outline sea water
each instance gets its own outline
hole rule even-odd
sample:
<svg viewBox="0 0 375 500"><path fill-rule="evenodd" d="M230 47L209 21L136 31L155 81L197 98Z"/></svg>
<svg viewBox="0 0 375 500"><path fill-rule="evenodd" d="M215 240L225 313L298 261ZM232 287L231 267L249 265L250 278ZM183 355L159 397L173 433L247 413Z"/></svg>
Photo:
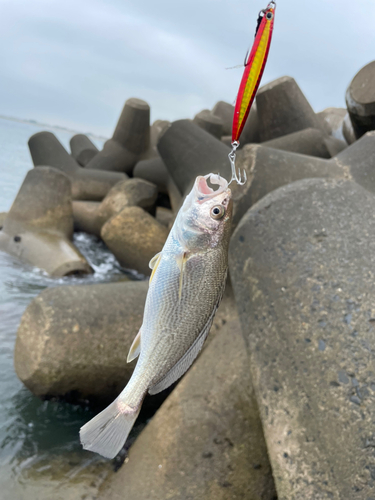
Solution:
<svg viewBox="0 0 375 500"><path fill-rule="evenodd" d="M33 396L17 378L13 364L13 355L17 329L23 312L32 299L47 287L74 284L107 282L123 278L123 274L112 254L95 237L79 233L74 236L75 244L91 263L95 273L86 277L70 277L55 279L49 277L39 269L35 269L0 251L0 500L77 500L90 500L94 498L101 483L113 470L113 463L81 449L78 436L79 428L95 414L89 408L57 401L43 401ZM27 144L29 137L39 131L46 130L52 131L69 151L69 139L75 133L29 123L0 119L0 212L8 211L22 183L27 171L33 167ZM103 141L92 139L99 148Z"/></svg>

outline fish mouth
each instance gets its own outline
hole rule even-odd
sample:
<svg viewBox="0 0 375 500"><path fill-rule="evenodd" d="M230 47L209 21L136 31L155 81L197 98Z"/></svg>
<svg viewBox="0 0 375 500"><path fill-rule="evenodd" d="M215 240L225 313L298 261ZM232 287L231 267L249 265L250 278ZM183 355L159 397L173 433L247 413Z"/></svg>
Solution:
<svg viewBox="0 0 375 500"><path fill-rule="evenodd" d="M195 188L196 194L199 199L205 199L213 197L225 192L228 188L228 181L224 178L217 174L211 173L204 176L198 176L195 182ZM208 186L207 181L209 179L211 184L220 186L215 190Z"/></svg>

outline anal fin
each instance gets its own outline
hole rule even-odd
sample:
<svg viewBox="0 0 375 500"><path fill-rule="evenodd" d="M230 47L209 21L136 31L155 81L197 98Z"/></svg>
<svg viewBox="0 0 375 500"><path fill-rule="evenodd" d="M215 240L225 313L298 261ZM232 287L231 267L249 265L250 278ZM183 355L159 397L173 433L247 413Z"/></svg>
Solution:
<svg viewBox="0 0 375 500"><path fill-rule="evenodd" d="M127 358L127 364L136 358L137 358L140 353L141 347L141 330L139 330L139 331L135 338L134 339L129 351Z"/></svg>

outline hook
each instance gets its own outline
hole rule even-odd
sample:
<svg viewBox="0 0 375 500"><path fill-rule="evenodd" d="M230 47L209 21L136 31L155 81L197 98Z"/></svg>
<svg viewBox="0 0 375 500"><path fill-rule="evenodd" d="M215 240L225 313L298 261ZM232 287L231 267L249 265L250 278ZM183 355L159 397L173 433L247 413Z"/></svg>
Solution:
<svg viewBox="0 0 375 500"><path fill-rule="evenodd" d="M244 169L243 172L243 179L240 169L238 169L238 173L237 174L235 163L236 155L236 151L239 146L239 142L237 141L233 141L232 144L232 149L228 156L230 161L232 173L232 176L230 181L227 185L231 184L231 182L235 180L239 185L243 185L246 183L247 179L246 171Z"/></svg>

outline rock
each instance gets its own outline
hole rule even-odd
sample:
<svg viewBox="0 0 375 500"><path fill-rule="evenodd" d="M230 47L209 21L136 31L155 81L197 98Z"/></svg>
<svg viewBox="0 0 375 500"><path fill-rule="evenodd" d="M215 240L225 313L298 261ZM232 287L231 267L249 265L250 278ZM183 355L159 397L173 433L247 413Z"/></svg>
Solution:
<svg viewBox="0 0 375 500"><path fill-rule="evenodd" d="M276 496L261 425L248 368L249 361L235 309L235 303L231 301L231 313L221 325L200 357L164 403L130 449L129 456L120 470L101 486L98 500L119 500L125 497L134 500L158 500L162 499L185 500L208 500L255 499L274 500Z"/></svg>
<svg viewBox="0 0 375 500"><path fill-rule="evenodd" d="M352 179L369 191L375 194L375 157L373 153L375 146L375 132L368 132L359 140L333 158L329 160L268 148L261 145L246 145L238 154L237 167L247 171L248 182L243 186L238 186L233 182L231 188L233 192L234 206L233 224L235 226L250 207L268 193L282 186L304 178L345 178Z"/></svg>
<svg viewBox="0 0 375 500"><path fill-rule="evenodd" d="M73 233L73 223L71 193L71 184L67 176L52 167L41 167L28 172L20 189L12 205L3 222L0 234L0 249L19 258L28 264L42 269L52 276L62 276L79 273L91 273L92 269L86 260L70 241Z"/></svg>
<svg viewBox="0 0 375 500"><path fill-rule="evenodd" d="M347 166L350 172L352 179L370 192L375 193L375 157L374 153L375 147L375 131L367 132L367 133L339 154L333 159L339 165Z"/></svg>
<svg viewBox="0 0 375 500"><path fill-rule="evenodd" d="M230 135L225 135L227 136L223 136L222 135L221 140L224 144L230 148L231 148L232 138L232 136Z"/></svg>
<svg viewBox="0 0 375 500"><path fill-rule="evenodd" d="M375 61L372 61L361 69L355 76L351 82L346 92L346 104L353 127L356 138L359 138L367 132L375 129Z"/></svg>
<svg viewBox="0 0 375 500"><path fill-rule="evenodd" d="M318 129L307 128L302 130L268 141L262 143L262 145L273 148L322 158L330 158L347 147L345 143L329 136Z"/></svg>
<svg viewBox="0 0 375 500"><path fill-rule="evenodd" d="M161 224L153 217L142 209L138 207L126 207L104 224L101 231L101 237L123 267L130 269L134 269L145 275L149 275L151 271L148 265L152 257L162 249L168 234L167 228Z"/></svg>
<svg viewBox="0 0 375 500"><path fill-rule="evenodd" d="M342 130L343 121L348 111L344 108L329 107L316 114L319 119L320 119L327 134L331 135L342 141L345 141Z"/></svg>
<svg viewBox="0 0 375 500"><path fill-rule="evenodd" d="M332 157L336 156L347 147L347 145L346 141L338 139L338 138L331 136L329 136L325 138L324 142L326 146L330 156Z"/></svg>
<svg viewBox="0 0 375 500"><path fill-rule="evenodd" d="M328 160L270 148L260 145L247 145L237 154L237 167L247 172L248 181L242 186L232 183L231 188L233 192L234 207L233 218L234 227L250 207L266 195L279 187L304 178L339 178L349 174L333 159Z"/></svg>
<svg viewBox="0 0 375 500"><path fill-rule="evenodd" d="M223 134L223 123L220 117L213 114L210 110L206 109L201 111L194 117L193 122L206 131L218 139L220 139Z"/></svg>
<svg viewBox="0 0 375 500"><path fill-rule="evenodd" d="M150 107L145 101L135 98L131 98L126 101L122 112L113 135L113 139L129 151L137 155L144 153L148 149L150 140Z"/></svg>
<svg viewBox="0 0 375 500"><path fill-rule="evenodd" d="M99 221L97 217L97 211L101 204L100 202L80 201L73 201L72 206L73 211L74 229L76 231L80 231L95 235L100 238L100 233L102 225Z"/></svg>
<svg viewBox="0 0 375 500"><path fill-rule="evenodd" d="M181 194L186 193L191 187L197 175L204 175L212 172L219 173L226 178L230 178L230 165L228 157L230 149L207 132L199 127L190 120L179 120L172 123L170 127L165 131L158 144L158 149L161 157L170 175Z"/></svg>
<svg viewBox="0 0 375 500"><path fill-rule="evenodd" d="M294 79L288 76L284 76L263 86L258 90L256 99L257 109L259 120L259 130L260 142L271 140L294 132L308 128L313 128L322 129L323 126L309 103Z"/></svg>
<svg viewBox="0 0 375 500"><path fill-rule="evenodd" d="M166 227L170 230L173 224L175 217L173 211L167 208L163 207L157 207L156 210L156 215L155 217L158 222Z"/></svg>
<svg viewBox="0 0 375 500"><path fill-rule="evenodd" d="M1 227L0 231L3 228L4 222L7 215L7 212L0 212L0 229Z"/></svg>
<svg viewBox="0 0 375 500"><path fill-rule="evenodd" d="M71 152L73 157L80 165L84 167L99 151L98 149L86 135L82 134L77 134L72 137L70 141Z"/></svg>
<svg viewBox="0 0 375 500"><path fill-rule="evenodd" d="M159 158L159 154L157 148L157 144L160 138L165 131L169 126L171 122L164 120L156 120L152 125L150 129L150 143L149 147L147 151L141 155L141 159L144 160L156 158ZM133 173L134 176L134 170Z"/></svg>
<svg viewBox="0 0 375 500"><path fill-rule="evenodd" d="M168 183L170 177L163 161L158 155L157 157L144 160L138 162L135 167L133 173L134 178L140 178L150 182L157 186L159 191L166 194L168 193Z"/></svg>
<svg viewBox="0 0 375 500"><path fill-rule="evenodd" d="M106 195L113 185L126 178L125 175L117 172L101 172L89 171L80 167L74 159L65 149L54 135L49 132L40 132L31 136L28 143L33 162L35 167L46 166L50 166L62 171L68 176L71 181L73 199L80 200L101 201Z"/></svg>
<svg viewBox="0 0 375 500"><path fill-rule="evenodd" d="M134 169L133 174L134 178L140 178L156 184L160 193L168 194L172 208L176 212L178 211L182 203L182 197L176 185L169 174L163 161L159 155L156 157L138 162Z"/></svg>
<svg viewBox="0 0 375 500"><path fill-rule="evenodd" d="M73 202L73 209L75 225L76 229L90 233L100 237L101 228L111 217L121 211L124 207L133 206L138 206L150 212L155 212L155 204L158 192L156 186L148 182L141 179L127 179L116 184L109 192L101 203L91 202Z"/></svg>
<svg viewBox="0 0 375 500"><path fill-rule="evenodd" d="M150 141L150 107L145 101L135 98L127 99L112 138L104 144L103 150L99 153L87 164L86 168L90 169L123 172L130 174L134 166L142 154L146 153L149 147Z"/></svg>
<svg viewBox="0 0 375 500"><path fill-rule="evenodd" d="M152 125L150 131L150 147L155 148L155 152L157 156L158 154L157 149L156 147L158 142L163 134L170 125L170 122L166 120L156 120Z"/></svg>
<svg viewBox="0 0 375 500"><path fill-rule="evenodd" d="M219 117L223 123L223 142L227 145L231 147L232 129L234 110L234 106L223 101L219 101L212 110L212 114ZM250 112L241 135L239 141L241 147L249 143L259 143L259 122L256 104L253 102Z"/></svg>
<svg viewBox="0 0 375 500"><path fill-rule="evenodd" d="M113 399L124 388L135 366L135 362L127 364L126 359L129 348L142 323L144 304L148 287L148 282L122 282L96 285L64 286L46 289L30 303L22 317L21 323L18 330L15 348L15 367L17 375L30 391L39 397L64 396L93 399Z"/></svg>
<svg viewBox="0 0 375 500"><path fill-rule="evenodd" d="M353 126L348 113L347 113L345 117L344 118L342 128L343 134L346 141L349 145L355 142L356 141L356 137L354 131Z"/></svg>
<svg viewBox="0 0 375 500"><path fill-rule="evenodd" d="M217 102L212 110L212 114L220 118L223 127L222 131L222 135L232 135L232 127L234 111L234 106L224 101Z"/></svg>
<svg viewBox="0 0 375 500"><path fill-rule="evenodd" d="M257 103L253 102L252 106L243 130L241 134L239 142L240 142L240 148L249 143L260 143L259 126L259 119L256 104Z"/></svg>
<svg viewBox="0 0 375 500"><path fill-rule="evenodd" d="M265 197L248 211L233 235L229 251L230 271L243 331L250 353L250 366L279 500L350 499L359 500L375 497L373 438L375 407L375 377L371 348L375 343L375 331L372 326L374 306L375 284L373 273L375 265L375 200L373 195L353 182L307 179L281 188Z"/></svg>
<svg viewBox="0 0 375 500"><path fill-rule="evenodd" d="M101 225L102 225L114 215L121 211L124 207L137 206L149 212L155 212L155 204L158 194L158 190L156 185L142 179L133 178L119 183L113 187L100 205L97 212L97 217Z"/></svg>
<svg viewBox="0 0 375 500"><path fill-rule="evenodd" d="M86 165L87 169L115 172L123 172L130 175L134 166L140 157L134 153L129 151L118 143L112 139L110 139L104 143L103 149Z"/></svg>

